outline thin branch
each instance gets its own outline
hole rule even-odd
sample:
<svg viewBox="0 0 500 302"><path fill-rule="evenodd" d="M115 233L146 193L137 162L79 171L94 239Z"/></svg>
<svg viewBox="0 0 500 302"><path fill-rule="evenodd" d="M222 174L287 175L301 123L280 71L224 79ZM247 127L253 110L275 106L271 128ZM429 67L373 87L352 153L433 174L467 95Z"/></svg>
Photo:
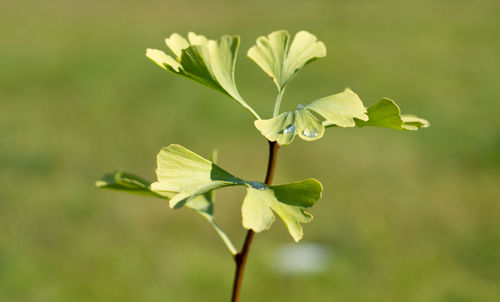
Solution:
<svg viewBox="0 0 500 302"><path fill-rule="evenodd" d="M261 118L258 114L253 108L248 105L243 105L243 107L251 113L255 119L260 120Z"/></svg>
<svg viewBox="0 0 500 302"><path fill-rule="evenodd" d="M209 221L214 228L217 233L223 241L226 246L231 254L234 256L237 255L238 252L229 238L215 222L213 219L209 220Z"/></svg>
<svg viewBox="0 0 500 302"><path fill-rule="evenodd" d="M268 164L266 173L265 184L270 185L271 185L273 180L276 166L277 158L277 154L279 146L277 142L274 142L268 141L270 150L269 153Z"/></svg>
<svg viewBox="0 0 500 302"><path fill-rule="evenodd" d="M231 302L239 302L240 295L243 276L244 271L249 251L255 234L253 230L248 230L242 249L239 253L235 255L236 268L233 286L233 289ZM269 142L269 155L265 181L266 185L271 185L274 175L276 165L277 153L279 146L277 142Z"/></svg>
<svg viewBox="0 0 500 302"><path fill-rule="evenodd" d="M202 216L206 218L208 221L213 227L224 243L228 249L229 251L233 256L237 254L238 252L234 246L230 239L225 233L217 224L215 221L213 216L202 212L199 212ZM214 149L212 152L210 160L215 164L217 163L218 159L218 150ZM215 202L215 190L211 190L208 196L209 200L211 203Z"/></svg>

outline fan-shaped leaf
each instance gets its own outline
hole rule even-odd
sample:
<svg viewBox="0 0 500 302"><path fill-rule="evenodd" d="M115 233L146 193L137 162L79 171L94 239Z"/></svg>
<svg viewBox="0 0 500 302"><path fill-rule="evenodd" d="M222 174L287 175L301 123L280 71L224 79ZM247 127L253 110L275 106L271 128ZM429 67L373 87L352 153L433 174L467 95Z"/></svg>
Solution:
<svg viewBox="0 0 500 302"><path fill-rule="evenodd" d="M220 168L216 165L187 149L179 145L170 145L161 150L157 156L157 181L151 185L152 190L160 195L169 194L173 192L177 193L170 201L170 206L174 208L179 208L186 202L211 191L218 188L235 185L243 185L243 181Z"/></svg>
<svg viewBox="0 0 500 302"><path fill-rule="evenodd" d="M416 130L427 127L431 124L427 120L411 115L402 115L399 107L392 99L384 98L367 109L367 113L369 118L367 121L360 120L356 120L356 127L373 126L391 128L399 130Z"/></svg>
<svg viewBox="0 0 500 302"><path fill-rule="evenodd" d="M347 88L344 92L336 94L316 100L306 105L300 105L293 111L283 113L272 119L253 121L256 127L269 141L276 141L281 145L287 145L291 143L296 135L305 140L310 141L319 139L323 136L324 130L324 125L337 125L343 127L355 127L355 119L367 120L366 110L358 95ZM325 120L322 123L316 114Z"/></svg>
<svg viewBox="0 0 500 302"><path fill-rule="evenodd" d="M275 219L273 212L277 214L283 221L287 227L291 236L295 241L299 241L303 236L303 232L301 223L308 223L313 217L304 210L310 207L321 197L322 187L320 183L312 178L302 181L288 184L273 186L260 190L252 188L248 188L242 207L243 227L259 232L269 229Z"/></svg>
<svg viewBox="0 0 500 302"><path fill-rule="evenodd" d="M282 185L270 186L260 182L252 181L246 181L232 175L210 161L179 145L169 145L161 150L157 157L157 181L152 184L138 177L131 174L121 172L107 175L95 184L99 187L149 195L170 200L170 207L179 208L184 205L196 211L208 220L226 243L233 255L236 251L227 237L214 222L213 215L213 190L227 186L245 186L248 191L242 206L243 222L244 227L260 232L269 228L274 220L274 212L284 221L292 237L297 241L302 238L302 228L300 224L310 221L313 217L304 210L310 207L321 197L322 187L318 180L310 179Z"/></svg>
<svg viewBox="0 0 500 302"><path fill-rule="evenodd" d="M142 178L131 173L119 171L111 173L106 174L94 184L99 188L114 190L137 194L150 196L157 197L162 197L167 199L170 197L164 196L160 196L152 191L150 189L150 183Z"/></svg>
<svg viewBox="0 0 500 302"><path fill-rule="evenodd" d="M298 31L290 45L290 36L287 31L281 30L270 33L267 37L262 36L257 39L256 45L250 48L247 55L264 70L274 81L279 91L282 91L298 71L311 62L326 55L326 48L322 42L317 41L316 37L308 32L304 31Z"/></svg>
<svg viewBox="0 0 500 302"><path fill-rule="evenodd" d="M175 56L176 60L161 50L153 49L147 49L146 56L161 67L173 73L190 79L228 95L249 111L258 119L260 118L256 112L246 103L240 95L236 86L234 75L236 57L239 45L239 37L226 35L217 40L210 40L203 36L190 32L188 35L188 40L175 33L165 40L166 44Z"/></svg>
<svg viewBox="0 0 500 302"><path fill-rule="evenodd" d="M304 106L305 107L319 114L330 124L334 124L341 127L355 127L354 117L361 120L368 120L368 116L365 114L367 111L358 95L349 89L345 89L344 92L325 97L314 101Z"/></svg>

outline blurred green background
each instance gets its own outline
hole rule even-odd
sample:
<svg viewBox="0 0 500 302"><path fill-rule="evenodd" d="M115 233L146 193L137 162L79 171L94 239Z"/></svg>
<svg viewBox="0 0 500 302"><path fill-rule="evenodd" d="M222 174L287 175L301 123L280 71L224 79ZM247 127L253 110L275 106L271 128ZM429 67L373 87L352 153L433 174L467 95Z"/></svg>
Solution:
<svg viewBox="0 0 500 302"><path fill-rule="evenodd" d="M273 265L274 250L292 241L280 220L271 230L255 237L244 281L242 301L385 301L500 302L500 6L500 1L262 1L109 1L34 0L3 2L0 20L0 301L121 301L229 301L234 265L223 244L205 221L189 210L172 211L164 201L95 189L93 184L103 173L121 168L154 180L155 154L169 143L179 143L206 157L217 147L220 166L246 179L263 180L267 156L267 144L253 126L251 116L234 102L219 93L161 70L144 56L146 47L164 48L163 39L174 32L194 31L215 38L223 34L239 34L242 39L236 73L240 93L263 117L271 116L276 87L245 54L257 37L278 29L310 31L326 44L328 56L306 67L292 82L285 96L283 110L351 87L368 106L382 97L394 98L404 111L430 119L432 127L411 133L385 129L328 129L324 139L309 144L299 140L280 150L275 184L313 177L325 184L324 196L312 209L315 219L305 226L304 243L319 243L327 249L330 262L322 273L283 275ZM239 210L244 191L232 188L219 190L215 217L239 247L244 237Z"/></svg>

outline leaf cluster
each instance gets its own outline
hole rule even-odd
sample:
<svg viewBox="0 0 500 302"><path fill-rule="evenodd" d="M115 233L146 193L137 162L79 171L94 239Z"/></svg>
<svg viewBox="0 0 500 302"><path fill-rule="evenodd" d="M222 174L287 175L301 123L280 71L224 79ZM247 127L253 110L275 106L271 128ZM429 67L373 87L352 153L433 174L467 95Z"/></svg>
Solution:
<svg viewBox="0 0 500 302"><path fill-rule="evenodd" d="M273 186L269 186L261 182L244 180L231 174L212 162L179 145L169 145L161 150L157 156L156 182L151 183L133 174L124 172L117 172L106 175L95 184L101 188L127 192L167 199L171 208L178 209L185 206L196 211L214 225L218 231L223 233L214 222L214 203L213 190L230 186L243 186L247 192L243 202L242 213L244 227L259 232L269 229L275 218L273 212L277 214L284 222L294 240L299 241L303 234L301 223L309 222L313 217L305 210L313 205L321 197L322 187L318 180L308 179L297 182Z"/></svg>
<svg viewBox="0 0 500 302"><path fill-rule="evenodd" d="M287 31L279 30L258 38L256 44L248 50L248 55L275 83L277 90L273 116L264 120L243 98L238 91L234 77L236 60L240 41L239 37L226 35L215 41L191 32L186 38L174 33L164 42L171 51L170 55L161 50L147 49L146 56L163 69L211 88L229 97L251 113L255 119L254 125L265 138L280 145L290 145L296 136L306 141L321 139L328 127L360 127L373 126L408 131L413 131L430 125L428 121L413 115L404 115L392 99L384 98L367 108L356 93L347 88L342 92L313 100L304 105L300 104L292 111L280 113L280 107L286 87L298 72L312 62L326 55L326 46L313 35L305 31L298 32L292 40ZM157 160L156 181L152 183L130 173L117 172L106 175L96 183L98 187L166 199L174 210L184 207L192 209L209 221L224 241L231 253L236 254L236 250L229 239L214 221L214 190L230 186L242 186L246 191L241 210L243 227L259 232L269 229L277 215L282 219L293 239L298 242L303 236L302 223L308 222L313 218L307 211L321 196L322 186L316 179L310 179L274 186L237 177L218 166L214 158L210 161L179 145L169 145L158 153Z"/></svg>

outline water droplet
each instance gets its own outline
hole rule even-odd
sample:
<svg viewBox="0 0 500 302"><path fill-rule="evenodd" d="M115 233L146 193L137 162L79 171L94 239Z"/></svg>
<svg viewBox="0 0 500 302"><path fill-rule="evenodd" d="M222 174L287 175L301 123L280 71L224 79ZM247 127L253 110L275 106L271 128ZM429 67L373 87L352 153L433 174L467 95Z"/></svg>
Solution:
<svg viewBox="0 0 500 302"><path fill-rule="evenodd" d="M298 128L294 125L290 125L286 127L283 132L284 134L288 134L291 133L297 129Z"/></svg>
<svg viewBox="0 0 500 302"><path fill-rule="evenodd" d="M297 110L305 108L305 105L301 104L297 105Z"/></svg>
<svg viewBox="0 0 500 302"><path fill-rule="evenodd" d="M260 182L252 181L247 181L248 184L253 188L259 190L265 190L269 187L265 184Z"/></svg>
<svg viewBox="0 0 500 302"><path fill-rule="evenodd" d="M309 128L308 128L306 129L301 133L304 135L308 137L313 138L317 136L318 134L318 133L317 129L311 128L313 129Z"/></svg>

